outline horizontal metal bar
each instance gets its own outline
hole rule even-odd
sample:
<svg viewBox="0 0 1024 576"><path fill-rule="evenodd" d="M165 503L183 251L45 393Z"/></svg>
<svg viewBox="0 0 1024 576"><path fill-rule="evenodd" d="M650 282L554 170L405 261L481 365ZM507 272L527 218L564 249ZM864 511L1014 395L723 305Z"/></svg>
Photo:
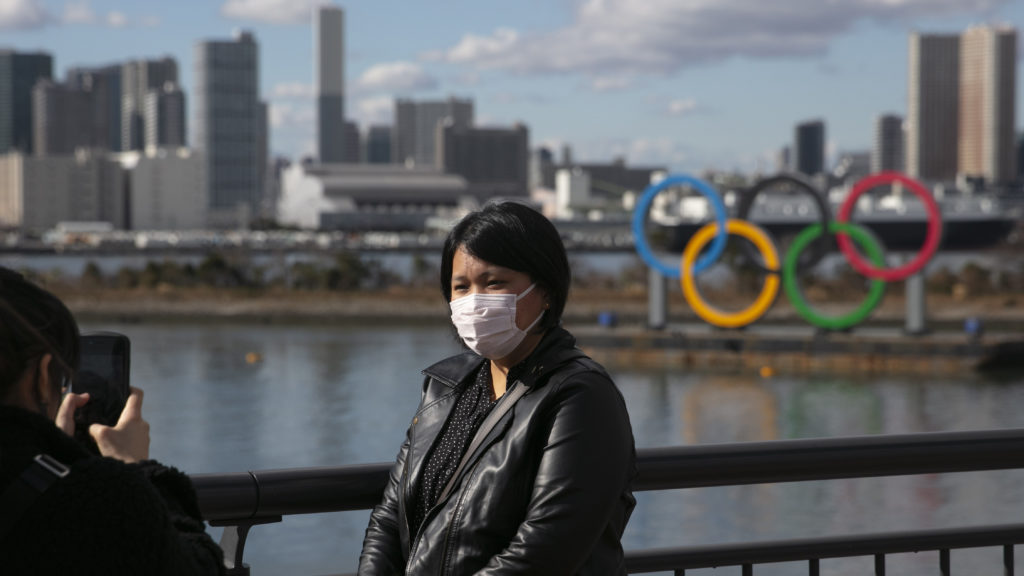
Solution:
<svg viewBox="0 0 1024 576"><path fill-rule="evenodd" d="M870 556L951 549L993 547L1024 543L1024 524L956 528L920 531L893 532L816 538L654 549L626 552L626 565L628 573L638 573L786 562L828 558Z"/></svg>
<svg viewBox="0 0 1024 576"><path fill-rule="evenodd" d="M1024 467L1024 429L950 432L699 445L638 450L638 473L632 488L639 491L779 482L1019 468ZM286 469L227 474L199 474L191 476L199 497L200 507L206 519L221 521L256 517L369 509L379 502L388 478L390 462L349 466Z"/></svg>

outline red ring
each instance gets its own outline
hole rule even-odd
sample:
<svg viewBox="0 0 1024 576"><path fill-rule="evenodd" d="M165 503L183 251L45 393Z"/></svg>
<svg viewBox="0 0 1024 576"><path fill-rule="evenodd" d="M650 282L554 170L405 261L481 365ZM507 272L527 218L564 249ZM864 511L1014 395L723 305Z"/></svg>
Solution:
<svg viewBox="0 0 1024 576"><path fill-rule="evenodd" d="M931 258L937 250L941 239L942 221L940 210L929 190L916 180L897 172L887 171L865 177L857 182L842 204L837 217L837 222L848 222L856 200L865 192L876 186L896 182L906 185L912 192L920 198L927 212L928 224L925 242L917 256L910 262L901 267L890 269L874 267L861 256L854 247L848 235L844 233L836 234L839 247L854 269L866 277L888 281L902 280L920 271Z"/></svg>

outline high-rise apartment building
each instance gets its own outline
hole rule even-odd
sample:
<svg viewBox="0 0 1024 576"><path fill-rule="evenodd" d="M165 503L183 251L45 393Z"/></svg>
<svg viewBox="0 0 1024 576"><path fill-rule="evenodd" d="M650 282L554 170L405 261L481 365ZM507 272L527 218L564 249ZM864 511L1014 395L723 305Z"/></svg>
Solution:
<svg viewBox="0 0 1024 576"><path fill-rule="evenodd" d="M178 86L172 83L168 83L159 89L151 89L146 95L143 111L144 137L144 144L145 148L168 147L182 147L186 145L186 113L185 96Z"/></svg>
<svg viewBox="0 0 1024 576"><path fill-rule="evenodd" d="M201 152L206 164L204 174L208 184L210 226L222 227L245 226L256 211L261 193L260 167L267 164L261 157L260 135L261 129L259 91L259 47L251 33L241 31L233 40L202 41L195 46L193 113L193 147Z"/></svg>
<svg viewBox="0 0 1024 576"><path fill-rule="evenodd" d="M1016 171L1014 149L1017 36L1015 29L1009 27L972 26L960 38L959 124L958 173L968 176L981 177L993 182L1009 182L1015 179Z"/></svg>
<svg viewBox="0 0 1024 576"><path fill-rule="evenodd" d="M815 175L825 171L825 126L822 120L814 120L798 124L795 129L794 147L795 153L795 167L797 171L809 176Z"/></svg>
<svg viewBox="0 0 1024 576"><path fill-rule="evenodd" d="M52 79L53 60L51 55L46 53L21 53L10 50L0 50L0 154L5 154L11 151L20 151L27 154L33 152L32 90L39 79Z"/></svg>
<svg viewBox="0 0 1024 576"><path fill-rule="evenodd" d="M129 61L122 65L121 86L122 105L121 110L122 150L137 150L143 148L146 129L144 111L146 95L153 89L162 89L168 83L177 85L179 83L177 62L172 58L166 57L158 60Z"/></svg>
<svg viewBox="0 0 1024 576"><path fill-rule="evenodd" d="M883 171L904 171L904 140L903 119L900 115L885 114L878 117L875 124L874 146L871 156L871 172L875 173Z"/></svg>
<svg viewBox="0 0 1024 576"><path fill-rule="evenodd" d="M391 150L391 138L392 131L390 126L384 125L372 125L367 128L365 143L365 158L367 163L376 164L384 164L391 163L392 159Z"/></svg>
<svg viewBox="0 0 1024 576"><path fill-rule="evenodd" d="M75 88L66 84L59 84L49 80L39 80L33 89L32 121L33 125L33 155L41 157L73 154L77 148L93 148L97 141L92 117L93 107L93 93Z"/></svg>
<svg viewBox="0 0 1024 576"><path fill-rule="evenodd" d="M344 93L344 13L340 7L328 5L316 7L314 17L316 71L315 69L318 118L317 128L318 146L318 155L320 163L334 163L347 161L345 132Z"/></svg>
<svg viewBox="0 0 1024 576"><path fill-rule="evenodd" d="M958 112L960 65L960 38L956 35L939 35L912 33L909 42L909 59L908 114L906 128L905 170L911 177L930 180L951 180L955 178L957 169Z"/></svg>
<svg viewBox="0 0 1024 576"><path fill-rule="evenodd" d="M114 151L121 151L121 108L122 104L121 93L122 66L118 64L94 68L73 68L67 71L66 83L69 87L91 93L92 107L90 115L93 128L93 147Z"/></svg>
<svg viewBox="0 0 1024 576"><path fill-rule="evenodd" d="M436 166L437 131L439 124L447 118L452 119L452 126L456 128L468 128L473 126L473 101L468 99L464 100L450 98L442 101L428 101L416 102L402 98L395 102L394 120L392 136L392 153L394 162L417 166Z"/></svg>

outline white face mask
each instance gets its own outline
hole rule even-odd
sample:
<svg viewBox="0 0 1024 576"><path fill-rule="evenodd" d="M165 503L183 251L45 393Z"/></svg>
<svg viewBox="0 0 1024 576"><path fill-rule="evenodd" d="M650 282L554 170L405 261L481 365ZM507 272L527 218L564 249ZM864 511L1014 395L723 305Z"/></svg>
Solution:
<svg viewBox="0 0 1024 576"><path fill-rule="evenodd" d="M543 317L543 311L526 330L519 329L515 322L516 314L516 303L536 287L535 282L521 294L470 294L454 300L450 304L452 320L460 336L468 347L479 355L492 360L502 358L510 354L522 342L526 335Z"/></svg>

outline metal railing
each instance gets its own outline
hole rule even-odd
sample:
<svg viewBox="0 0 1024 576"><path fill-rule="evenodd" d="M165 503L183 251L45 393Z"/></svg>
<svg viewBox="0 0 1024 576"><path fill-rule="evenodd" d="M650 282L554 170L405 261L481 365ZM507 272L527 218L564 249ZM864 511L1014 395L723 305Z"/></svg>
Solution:
<svg viewBox="0 0 1024 576"><path fill-rule="evenodd" d="M637 491L920 474L1024 468L1024 429L889 435L687 446L638 450L638 474L632 487ZM285 515L368 509L379 503L391 463L378 464L192 475L202 512L211 525L226 527L221 542L230 574L248 574L248 567L242 563L245 538L251 526L278 521ZM689 569L741 565L744 576L753 572L753 565L806 560L809 574L818 575L819 559L873 555L876 576L885 576L885 555L904 552L939 551L939 573L950 575L950 549L1003 546L1004 575L1013 575L1013 544L1024 543L1024 524L1004 525L707 546L628 551L626 561L630 573L670 571L680 574Z"/></svg>

